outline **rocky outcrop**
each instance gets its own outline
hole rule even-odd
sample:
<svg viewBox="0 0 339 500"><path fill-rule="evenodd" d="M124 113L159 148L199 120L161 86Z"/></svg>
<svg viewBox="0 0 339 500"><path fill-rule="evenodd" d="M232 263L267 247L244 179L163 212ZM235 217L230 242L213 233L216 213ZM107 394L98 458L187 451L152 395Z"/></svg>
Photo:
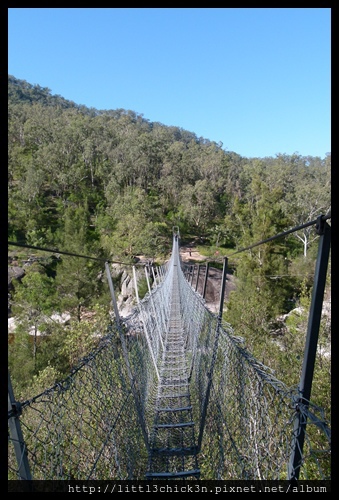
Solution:
<svg viewBox="0 0 339 500"><path fill-rule="evenodd" d="M8 266L8 289L12 289L13 285L12 284L13 279L17 279L19 280L25 275L25 271L22 267L16 266Z"/></svg>
<svg viewBox="0 0 339 500"><path fill-rule="evenodd" d="M289 317L294 316L300 317L304 317L304 321L306 322L309 314L309 312L302 307L298 307L293 309L288 313L280 316L270 323L270 333L273 339L280 344L279 339L280 338L288 333L289 329L287 321ZM322 323L327 331L329 337L327 342L323 345L318 347L320 354L325 357L330 358L331 356L330 331L331 333L331 300L332 299L328 298L323 301L322 313L321 317ZM304 328L303 326L303 334L304 332ZM280 348L284 349L283 347Z"/></svg>
<svg viewBox="0 0 339 500"><path fill-rule="evenodd" d="M135 293L134 286L133 277L124 270L121 276L120 281L120 292L117 296L117 303L119 314L123 317L129 316L136 305Z"/></svg>
<svg viewBox="0 0 339 500"><path fill-rule="evenodd" d="M13 284L13 279L21 280L25 275L25 271L23 268L16 265L11 265L13 266L8 266L8 317L12 316L11 315L11 293L14 289Z"/></svg>
<svg viewBox="0 0 339 500"><path fill-rule="evenodd" d="M126 271L126 266L119 264L112 264L111 268L111 272L119 313L121 317L126 317L130 315L137 304L134 283L132 267ZM136 268L136 274L137 280L145 277L143 265Z"/></svg>
<svg viewBox="0 0 339 500"><path fill-rule="evenodd" d="M59 313L55 313L48 317L47 316L42 320L46 323L51 323L68 324L71 318L70 314L66 313L58 314ZM15 332L16 328L20 322L17 318L11 317L9 318L8 319L8 332L9 334L13 334ZM38 329L36 332L34 326L30 326L28 332L31 336L35 334L39 336L41 335L41 333Z"/></svg>

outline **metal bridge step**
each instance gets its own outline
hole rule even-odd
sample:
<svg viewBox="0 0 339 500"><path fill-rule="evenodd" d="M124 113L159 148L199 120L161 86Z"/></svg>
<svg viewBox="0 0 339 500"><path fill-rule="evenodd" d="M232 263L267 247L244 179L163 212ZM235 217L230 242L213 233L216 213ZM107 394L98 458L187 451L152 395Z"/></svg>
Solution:
<svg viewBox="0 0 339 500"><path fill-rule="evenodd" d="M167 366L162 366L160 370L161 373L166 372L184 371L186 374L188 371L188 367L185 365L180 364L182 363L168 363Z"/></svg>
<svg viewBox="0 0 339 500"><path fill-rule="evenodd" d="M198 451L198 447L196 445L194 446L189 447L173 448L156 448L152 449L153 453L158 455L177 456L181 456L196 455Z"/></svg>
<svg viewBox="0 0 339 500"><path fill-rule="evenodd" d="M188 378L187 376L188 370L186 369L187 367L180 366L180 364L176 365L171 365L166 367L162 367L161 372L161 373L165 374L163 373L169 372L169 375L174 375L175 379L177 379L181 378L181 380ZM176 372L182 372L180 373L174 373Z"/></svg>
<svg viewBox="0 0 339 500"><path fill-rule="evenodd" d="M154 427L157 428L178 428L187 427L191 427L195 425L194 422L190 421L192 422L186 422L175 424L169 424L171 423L165 424L155 424Z"/></svg>
<svg viewBox="0 0 339 500"><path fill-rule="evenodd" d="M168 383L163 383L159 385L162 387L176 387L189 386L189 382L188 381L186 382ZM173 382L172 380L171 382Z"/></svg>
<svg viewBox="0 0 339 500"><path fill-rule="evenodd" d="M168 358L164 361L168 362L163 364L161 367L162 370L166 370L168 368L166 367L178 369L184 367L188 368L187 367L187 364L185 364L185 360L186 361L184 356L181 356L179 360L178 357L174 357Z"/></svg>
<svg viewBox="0 0 339 500"><path fill-rule="evenodd" d="M161 407L157 409L157 412L175 412L184 411L188 411L192 410L192 406L187 406L185 407L174 407L176 408Z"/></svg>
<svg viewBox="0 0 339 500"><path fill-rule="evenodd" d="M162 375L162 381L161 383L162 387L170 385L175 385L184 383L188 384L188 378L185 373L176 373L178 372L172 373L168 372L165 376L165 374ZM180 375L184 376L181 379L175 378L175 377L179 375Z"/></svg>
<svg viewBox="0 0 339 500"><path fill-rule="evenodd" d="M187 369L187 363L185 363L185 360L179 360L181 361L173 362L169 362L161 367L161 371L177 371Z"/></svg>
<svg viewBox="0 0 339 500"><path fill-rule="evenodd" d="M169 362L171 363L175 362L174 364L182 363L187 362L186 354L184 351L180 351L176 353L173 354L173 351L170 351L170 353L166 353L165 357L164 355L163 363L164 365L164 361L168 363Z"/></svg>
<svg viewBox="0 0 339 500"><path fill-rule="evenodd" d="M146 478L152 479L153 478L174 478L187 477L191 476L198 477L200 476L200 469L192 469L192 470L176 472L160 472L146 473Z"/></svg>
<svg viewBox="0 0 339 500"><path fill-rule="evenodd" d="M168 395L158 395L158 398L186 398L190 397L190 393L182 393L184 394L180 394L172 395L174 394Z"/></svg>

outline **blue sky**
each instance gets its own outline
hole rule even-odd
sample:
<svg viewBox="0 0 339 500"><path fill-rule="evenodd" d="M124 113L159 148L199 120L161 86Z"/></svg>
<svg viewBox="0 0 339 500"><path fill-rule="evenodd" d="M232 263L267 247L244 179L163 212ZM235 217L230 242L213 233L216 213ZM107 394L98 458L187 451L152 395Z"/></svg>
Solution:
<svg viewBox="0 0 339 500"><path fill-rule="evenodd" d="M76 103L102 110L121 108L134 111L150 121L179 127L211 141L222 142L224 149L248 157L264 157L284 153L324 157L331 149L331 8L260 8L8 8L8 73L31 84L37 84Z"/></svg>

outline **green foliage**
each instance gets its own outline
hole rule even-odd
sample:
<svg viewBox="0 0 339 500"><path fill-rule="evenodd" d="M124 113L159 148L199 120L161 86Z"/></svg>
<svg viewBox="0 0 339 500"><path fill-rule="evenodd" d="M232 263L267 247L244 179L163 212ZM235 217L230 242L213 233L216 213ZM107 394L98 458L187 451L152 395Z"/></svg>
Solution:
<svg viewBox="0 0 339 500"><path fill-rule="evenodd" d="M55 294L54 280L46 275L42 266L37 264L29 269L21 282L15 281L14 297L12 311L18 324L9 344L9 365L13 379L13 383L17 383L20 388L27 386L31 380L32 376L38 374L39 370L45 366L43 359L40 355L40 347L43 342L42 339L43 335L48 329L48 317L53 311L57 301Z"/></svg>
<svg viewBox="0 0 339 500"><path fill-rule="evenodd" d="M221 259L221 258L226 256L235 250L233 248L221 246L217 246L212 244L213 245L197 245L197 250L200 254L209 258Z"/></svg>
<svg viewBox="0 0 339 500"><path fill-rule="evenodd" d="M299 381L306 340L306 336L308 325L309 313L311 301L311 292L306 281L303 283L299 303L299 308L292 312L287 318L286 323L290 344L286 346L284 360L284 365L288 364L287 371L289 379L296 383ZM312 401L321 407L325 408L327 416L330 416L331 410L330 392L331 382L331 367L330 346L330 326L327 322L326 317L322 315L318 340L318 346L315 364L314 376L312 384Z"/></svg>
<svg viewBox="0 0 339 500"><path fill-rule="evenodd" d="M13 313L20 318L39 318L43 315L52 312L56 301L54 283L53 279L45 275L41 269L36 270L32 269L27 271L26 275L20 283L16 280L15 287Z"/></svg>
<svg viewBox="0 0 339 500"><path fill-rule="evenodd" d="M324 159L281 154L263 159L248 159L222 149L220 145L179 128L152 123L130 110L93 110L50 94L51 90L8 76L8 234L10 240L102 258L117 258L131 263L138 254L164 262L171 250L172 226L179 226L181 238L200 238L205 244L198 247L202 254L216 259L315 218L330 208L331 156L327 155ZM9 344L9 364L16 391L36 389L57 379L96 345L99 333L104 331L108 311L96 310L96 303L107 307L108 289L102 278L103 262L62 256L52 262L31 266L21 284L14 282L13 315L21 321ZM236 279L236 291L232 292L224 316L258 359L272 367L288 385L297 382L299 377L307 322L305 314L288 316L286 335L272 336L270 325L280 314L289 312L294 305L301 305L308 310L318 238L311 226L284 239L274 241L237 255L231 263ZM330 385L328 357L318 356L313 393L317 401L324 402ZM51 325L45 317L56 311L70 311L70 325ZM330 341L329 327L322 324L320 342L325 349ZM139 294L141 299L148 291L146 280L139 280ZM32 326L36 335L27 334Z"/></svg>
<svg viewBox="0 0 339 500"><path fill-rule="evenodd" d="M214 193L210 184L207 179L199 179L193 186L187 185L182 191L182 199L181 204L183 211L183 216L190 226L195 227L195 231L199 236L204 234L211 220L215 217L217 204Z"/></svg>
<svg viewBox="0 0 339 500"><path fill-rule="evenodd" d="M295 155L290 156L278 154L276 158L246 159L232 152L223 151L220 145L177 127L167 127L158 123L152 124L133 111L117 110L99 111L80 106L59 96L52 96L49 89L8 76L9 117L9 233L32 244L60 244L69 207L83 207L88 216L86 234L89 241L99 241L103 248L114 254L164 253L168 236L163 226L179 225L182 235L192 233L210 238L212 244L234 246L247 234L249 240L262 235L263 224L259 233L253 230L251 220L266 218L266 224L272 234L276 231L275 220L285 227L292 224L294 213L302 213L303 221L314 212L326 210L329 204L330 170L330 155L323 160ZM312 239L307 233L307 251ZM145 227L148 221L161 226L155 226Z"/></svg>
<svg viewBox="0 0 339 500"><path fill-rule="evenodd" d="M64 346L67 337L68 327L64 325L60 325L53 321L48 323L43 331L43 335L39 341L37 356L36 370L35 371L39 373L49 367L59 374L64 376L68 374L71 366L69 363L69 359L64 351Z"/></svg>
<svg viewBox="0 0 339 500"><path fill-rule="evenodd" d="M140 300L142 300L148 292L147 278L142 278L138 280L138 292Z"/></svg>
<svg viewBox="0 0 339 500"><path fill-rule="evenodd" d="M22 394L22 390L28 385L35 372L35 367L33 355L32 338L24 328L18 328L14 335L9 338L8 353L8 366L11 376L14 394L18 397Z"/></svg>
<svg viewBox="0 0 339 500"><path fill-rule="evenodd" d="M264 288L260 290L254 281L250 280L239 280L236 291L231 292L229 301L224 314L224 318L231 324L238 335L246 339L248 350L258 355L258 359L263 362L267 360L267 354L270 348L267 341L268 335L268 330L267 325L277 311L274 304L271 300L269 291Z"/></svg>
<svg viewBox="0 0 339 500"><path fill-rule="evenodd" d="M48 364L36 374L28 381L28 385L25 389L24 398L33 397L40 393L47 388L51 387L57 382L61 380L65 375L65 373L60 372L53 366ZM18 394L14 391L14 393L17 398Z"/></svg>
<svg viewBox="0 0 339 500"><path fill-rule="evenodd" d="M61 350L62 354L66 356L70 367L74 367L83 357L92 351L97 345L99 340L107 330L107 318L106 323L102 315L102 310L98 309L94 320L84 320L80 322L72 322L71 326L65 331L63 344Z"/></svg>

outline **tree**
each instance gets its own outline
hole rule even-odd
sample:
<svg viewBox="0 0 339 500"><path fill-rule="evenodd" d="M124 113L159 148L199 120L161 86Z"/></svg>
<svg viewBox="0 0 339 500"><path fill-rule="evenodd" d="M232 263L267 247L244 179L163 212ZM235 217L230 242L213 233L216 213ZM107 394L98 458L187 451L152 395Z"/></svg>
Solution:
<svg viewBox="0 0 339 500"><path fill-rule="evenodd" d="M99 261L68 256L63 256L61 262L58 266L55 281L56 287L60 300L59 308L63 311L68 311L76 316L77 320L81 321L82 309L89 306L92 302L97 300L102 288L102 282L100 278L103 267L103 263ZM96 235L92 236L90 229L90 218L86 205L77 207L75 204L69 206L65 211L64 224L59 234L60 243L63 249L71 253L99 257L103 257L103 253L99 250L99 244L96 239Z"/></svg>
<svg viewBox="0 0 339 500"><path fill-rule="evenodd" d="M274 240L239 254L236 267L237 285L236 291L232 293L227 309L227 321L231 323L240 334L244 334L253 348L256 343L260 345L267 337L269 321L283 311L291 292L288 281L273 280L272 277L278 277L287 273L287 261L288 247L284 241ZM247 203L243 202L238 204L235 218L239 223L241 229L237 243L241 247L246 247L266 239L282 231L286 222L281 209L282 191L278 188L271 190L259 175L254 174L247 195Z"/></svg>
<svg viewBox="0 0 339 500"><path fill-rule="evenodd" d="M316 163L313 167L309 166L300 167L295 173L293 186L286 194L284 202L282 206L285 213L291 219L293 226L299 226L316 219L320 215L325 215L329 210L331 206L331 181L330 162L326 161L324 166ZM301 241L303 246L303 254L305 258L311 243L317 239L313 226L310 226L293 233L295 237Z"/></svg>
<svg viewBox="0 0 339 500"><path fill-rule="evenodd" d="M209 223L213 218L215 216L217 204L211 187L209 183L206 179L196 181L195 186L186 186L186 188L183 192L181 198L181 205L183 210L183 214L189 224L194 225L199 235L203 235L206 230Z"/></svg>
<svg viewBox="0 0 339 500"><path fill-rule="evenodd" d="M21 283L17 281L15 287L12 310L14 316L21 325L21 330L31 334L33 330L33 356L35 369L37 361L37 338L39 333L43 332L46 321L46 316L52 313L56 303L54 283L53 278L50 278L41 271L32 270L27 272Z"/></svg>
<svg viewBox="0 0 339 500"><path fill-rule="evenodd" d="M131 258L137 255L144 254L150 256L154 256L157 251L163 251L168 243L167 225L163 222L158 222L160 209L156 204L158 200L146 195L144 191L138 187L127 187L123 194L117 194L111 206L107 208L107 213L111 216L114 221L114 228L109 237L105 237L105 244L107 249L109 248L112 255Z"/></svg>

